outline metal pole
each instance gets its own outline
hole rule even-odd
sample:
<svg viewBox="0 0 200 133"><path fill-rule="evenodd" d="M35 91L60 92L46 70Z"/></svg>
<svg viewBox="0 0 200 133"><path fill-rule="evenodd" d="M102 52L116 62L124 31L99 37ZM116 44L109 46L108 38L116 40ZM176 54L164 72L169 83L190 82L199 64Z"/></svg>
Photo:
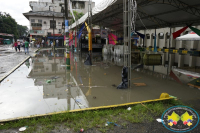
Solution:
<svg viewBox="0 0 200 133"><path fill-rule="evenodd" d="M68 40L66 43L67 45L67 56L66 61L67 65L67 69L70 70L70 59L69 48L69 32L66 32L66 40ZM66 20L70 19L68 17L68 0L65 0L65 20Z"/></svg>
<svg viewBox="0 0 200 133"><path fill-rule="evenodd" d="M54 8L53 10L53 48L55 51L55 44L54 31Z"/></svg>
<svg viewBox="0 0 200 133"><path fill-rule="evenodd" d="M170 54L169 56L170 52L168 52L168 62L167 75L169 75L169 71L170 63L170 58L169 60L170 56ZM170 31L169 44L169 48L167 49L170 49L171 43L171 28L170 26Z"/></svg>
<svg viewBox="0 0 200 133"><path fill-rule="evenodd" d="M131 7L130 3L131 5L130 0L128 2L128 86L130 89L131 85L131 21L132 13L130 7L131 9Z"/></svg>

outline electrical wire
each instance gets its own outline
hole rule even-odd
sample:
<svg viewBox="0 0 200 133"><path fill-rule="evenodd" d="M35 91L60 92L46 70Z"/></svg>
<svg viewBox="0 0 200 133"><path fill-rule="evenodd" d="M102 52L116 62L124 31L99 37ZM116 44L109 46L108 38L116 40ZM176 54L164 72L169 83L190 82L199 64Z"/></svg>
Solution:
<svg viewBox="0 0 200 133"><path fill-rule="evenodd" d="M132 12L131 25L131 32L135 32L135 25L137 14L136 16L137 12L137 5L136 0L131 0L130 2L131 6L130 9Z"/></svg>

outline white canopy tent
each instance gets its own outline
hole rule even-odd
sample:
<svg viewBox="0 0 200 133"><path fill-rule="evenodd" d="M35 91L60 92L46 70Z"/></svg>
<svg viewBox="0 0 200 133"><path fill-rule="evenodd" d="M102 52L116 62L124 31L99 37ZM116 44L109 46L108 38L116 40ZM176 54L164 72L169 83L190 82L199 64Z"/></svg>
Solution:
<svg viewBox="0 0 200 133"><path fill-rule="evenodd" d="M200 36L195 33L196 32L191 32L191 33L181 36L175 39L177 40L181 40L179 41L186 40L188 41L192 40L190 41L196 40L200 40Z"/></svg>

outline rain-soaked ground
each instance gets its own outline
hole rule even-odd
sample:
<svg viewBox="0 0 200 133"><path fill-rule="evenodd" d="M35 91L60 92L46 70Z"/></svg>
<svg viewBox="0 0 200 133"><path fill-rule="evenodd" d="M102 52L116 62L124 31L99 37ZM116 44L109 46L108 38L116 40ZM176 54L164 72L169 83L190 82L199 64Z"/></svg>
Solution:
<svg viewBox="0 0 200 133"><path fill-rule="evenodd" d="M100 52L93 53L93 66L85 66L83 62L84 62L87 53L70 53L71 63L71 70L66 69L65 49L59 49L54 53L49 49L37 52L37 56L28 60L0 84L0 121L7 119L11 119L15 118L61 111L103 106L134 102L157 99L159 98L161 93L165 92L177 97L186 102L194 103L195 108L200 109L199 101L200 91L199 89L189 87L186 83L194 79L183 74L178 70L172 69L165 66L143 66L145 67L132 70L132 86L130 89L116 89L117 85L119 85L121 81L121 72L123 64L123 58L108 56L102 56ZM135 86L133 83L144 83L145 86ZM166 76L167 72L170 76Z"/></svg>

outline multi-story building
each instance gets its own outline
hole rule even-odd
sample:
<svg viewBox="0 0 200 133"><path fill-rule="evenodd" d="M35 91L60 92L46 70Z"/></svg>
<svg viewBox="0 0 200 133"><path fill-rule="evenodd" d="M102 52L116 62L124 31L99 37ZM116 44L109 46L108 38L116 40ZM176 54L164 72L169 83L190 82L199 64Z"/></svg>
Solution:
<svg viewBox="0 0 200 133"><path fill-rule="evenodd" d="M29 4L32 10L26 13L23 13L24 16L29 20L30 24L30 37L32 37L32 38L40 41L42 39L41 38L45 37L46 40L54 39L58 39L62 40L60 41L59 42L61 46L63 43L63 39L64 27L62 27L62 22L64 22L64 13L62 13L64 9L64 0L39 0L38 2L34 1L30 1ZM72 10L76 10L78 12L83 12L84 14L87 12L88 4L89 0L72 0L74 1L70 2L72 9ZM68 15L71 19L70 11L68 11ZM94 7L95 3L93 1L92 3L92 7ZM67 8L70 9L70 7Z"/></svg>

